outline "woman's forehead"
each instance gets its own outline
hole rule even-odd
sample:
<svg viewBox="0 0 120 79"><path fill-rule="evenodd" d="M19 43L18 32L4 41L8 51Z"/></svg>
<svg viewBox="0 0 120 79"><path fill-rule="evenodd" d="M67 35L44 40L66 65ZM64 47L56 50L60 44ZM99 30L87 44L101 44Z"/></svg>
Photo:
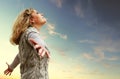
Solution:
<svg viewBox="0 0 120 79"><path fill-rule="evenodd" d="M32 15L33 15L38 11L34 10L32 11Z"/></svg>
<svg viewBox="0 0 120 79"><path fill-rule="evenodd" d="M38 10L33 10L34 13L38 12L36 11Z"/></svg>

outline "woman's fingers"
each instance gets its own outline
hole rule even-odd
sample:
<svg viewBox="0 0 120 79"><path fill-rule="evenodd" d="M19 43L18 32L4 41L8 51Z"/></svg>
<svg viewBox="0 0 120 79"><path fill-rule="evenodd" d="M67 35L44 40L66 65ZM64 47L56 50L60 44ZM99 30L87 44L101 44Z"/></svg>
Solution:
<svg viewBox="0 0 120 79"><path fill-rule="evenodd" d="M5 70L4 73L5 74L9 71Z"/></svg>
<svg viewBox="0 0 120 79"><path fill-rule="evenodd" d="M42 57L45 55L46 51L43 51L41 54Z"/></svg>
<svg viewBox="0 0 120 79"><path fill-rule="evenodd" d="M43 48L40 48L38 52L38 53L40 56L41 57L42 57L46 54L49 59L50 57L50 56L47 50Z"/></svg>
<svg viewBox="0 0 120 79"><path fill-rule="evenodd" d="M13 71L10 67L8 63L6 61L6 63L8 67L4 72L5 75L9 75L7 74L11 75L12 71Z"/></svg>
<svg viewBox="0 0 120 79"><path fill-rule="evenodd" d="M5 71L7 72L4 74L8 75L9 73L9 71Z"/></svg>
<svg viewBox="0 0 120 79"><path fill-rule="evenodd" d="M48 58L50 58L50 54L49 53L45 48L41 46L36 42L35 43L34 39L30 38L29 40L31 44L33 44L35 49L38 51L38 55L41 57L42 57L46 54Z"/></svg>
<svg viewBox="0 0 120 79"><path fill-rule="evenodd" d="M4 71L4 74L7 75L9 74L10 76L12 72L11 73L8 69Z"/></svg>
<svg viewBox="0 0 120 79"><path fill-rule="evenodd" d="M47 57L50 58L51 58L49 52L46 52Z"/></svg>
<svg viewBox="0 0 120 79"><path fill-rule="evenodd" d="M42 51L43 53L43 49L42 48L38 50L38 55L42 56L41 55Z"/></svg>
<svg viewBox="0 0 120 79"><path fill-rule="evenodd" d="M40 49L41 47L41 46L37 44L38 45L34 45L35 50L36 49Z"/></svg>
<svg viewBox="0 0 120 79"><path fill-rule="evenodd" d="M45 51L42 47L40 50L39 48L38 54L41 56L39 57L43 57L45 53Z"/></svg>

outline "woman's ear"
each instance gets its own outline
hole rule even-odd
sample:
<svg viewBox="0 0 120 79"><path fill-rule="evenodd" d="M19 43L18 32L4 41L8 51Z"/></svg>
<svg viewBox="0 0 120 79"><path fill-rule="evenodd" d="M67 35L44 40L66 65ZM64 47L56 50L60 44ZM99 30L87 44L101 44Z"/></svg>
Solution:
<svg viewBox="0 0 120 79"><path fill-rule="evenodd" d="M31 23L29 24L34 24L34 19L32 18L30 18L29 22Z"/></svg>

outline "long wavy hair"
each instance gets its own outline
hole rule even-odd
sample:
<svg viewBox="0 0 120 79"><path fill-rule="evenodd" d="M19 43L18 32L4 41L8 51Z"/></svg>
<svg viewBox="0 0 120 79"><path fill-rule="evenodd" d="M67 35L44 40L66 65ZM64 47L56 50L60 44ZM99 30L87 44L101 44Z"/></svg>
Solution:
<svg viewBox="0 0 120 79"><path fill-rule="evenodd" d="M30 9L26 9L19 14L15 21L13 25L12 32L10 40L11 44L16 45L20 44L19 43L21 34L30 26L30 21L31 15L34 10L33 8L28 8Z"/></svg>

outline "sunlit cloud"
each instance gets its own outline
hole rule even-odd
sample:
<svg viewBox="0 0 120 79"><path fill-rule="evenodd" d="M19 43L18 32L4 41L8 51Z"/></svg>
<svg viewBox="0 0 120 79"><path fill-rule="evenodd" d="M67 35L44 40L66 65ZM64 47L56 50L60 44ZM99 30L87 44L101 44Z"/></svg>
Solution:
<svg viewBox="0 0 120 79"><path fill-rule="evenodd" d="M102 63L102 65L106 68L111 68L113 66L107 63Z"/></svg>
<svg viewBox="0 0 120 79"><path fill-rule="evenodd" d="M118 53L116 52L120 51L120 49L117 48L120 47L120 45L119 41L115 41L113 42L112 40L108 39L107 40L103 40L98 42L96 46L93 47L93 52L89 54L89 52L87 53L83 53L83 57L89 60L99 61L100 62L104 60L112 61L116 61L120 59L119 57L115 55L113 56L109 56L106 54L116 53L114 52ZM83 40L82 42L84 42Z"/></svg>
<svg viewBox="0 0 120 79"><path fill-rule="evenodd" d="M75 72L80 73L86 73L84 72L88 71L86 67L85 67L81 64L75 64L75 66L73 68Z"/></svg>
<svg viewBox="0 0 120 79"><path fill-rule="evenodd" d="M95 60L100 61L104 59L105 59L104 53L102 49L103 48L98 48L100 47L94 49L94 53L97 57L98 58Z"/></svg>
<svg viewBox="0 0 120 79"><path fill-rule="evenodd" d="M60 51L60 55L63 57L66 57L67 55L63 52L65 51Z"/></svg>
<svg viewBox="0 0 120 79"><path fill-rule="evenodd" d="M112 69L110 70L114 69L114 70L119 68L120 66L120 64L118 62L117 64L106 62L101 62L101 63L103 66L104 67L108 69Z"/></svg>
<svg viewBox="0 0 120 79"><path fill-rule="evenodd" d="M47 25L48 27L47 26L48 32L50 35L56 35L60 37L61 38L66 40L67 39L67 35L59 33L55 31L55 25L53 24L48 23Z"/></svg>
<svg viewBox="0 0 120 79"><path fill-rule="evenodd" d="M65 53L70 50L68 49L66 49L58 48L54 46L51 47L54 48L54 49L58 54L60 57L68 61L71 60L69 61L73 60L68 56L69 55Z"/></svg>
<svg viewBox="0 0 120 79"><path fill-rule="evenodd" d="M83 53L83 57L89 60L99 61L106 60L111 61L115 61L120 59L118 56L107 57L105 54L105 52L102 52L104 51L98 48L96 48L92 54L87 53Z"/></svg>
<svg viewBox="0 0 120 79"><path fill-rule="evenodd" d="M113 56L108 58L106 59L112 61L119 60L120 58L120 57L116 56Z"/></svg>
<svg viewBox="0 0 120 79"><path fill-rule="evenodd" d="M104 73L99 70L101 69L96 68L94 69L87 73L87 74L94 75L104 75Z"/></svg>
<svg viewBox="0 0 120 79"><path fill-rule="evenodd" d="M110 55L110 53L119 52L120 51L119 46L120 48L120 41L114 41L110 39L108 39L106 40L100 41L98 44L98 46L96 46L92 49L94 49L94 53L102 60L102 59L109 60L117 60L120 59L116 56L110 57L109 58L104 55L109 53Z"/></svg>
<svg viewBox="0 0 120 79"><path fill-rule="evenodd" d="M52 2L59 8L61 8L63 3L63 0L51 0L51 2Z"/></svg>
<svg viewBox="0 0 120 79"><path fill-rule="evenodd" d="M95 59L94 58L91 54L85 53L83 53L83 57L84 57L89 60Z"/></svg>

